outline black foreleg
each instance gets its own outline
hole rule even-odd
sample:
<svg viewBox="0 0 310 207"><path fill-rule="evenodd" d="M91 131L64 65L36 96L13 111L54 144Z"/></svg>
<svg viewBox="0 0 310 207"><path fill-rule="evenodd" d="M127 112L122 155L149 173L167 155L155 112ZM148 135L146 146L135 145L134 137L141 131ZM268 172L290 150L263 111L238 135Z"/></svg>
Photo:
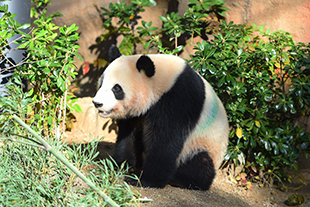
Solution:
<svg viewBox="0 0 310 207"><path fill-rule="evenodd" d="M155 122L148 125L144 128L143 139L144 142L145 156L141 173L140 178L140 182L143 187L157 187L161 188L168 184L173 177L176 171L176 161L182 149L185 137L180 130L169 125L158 124L161 122ZM136 181L132 181L131 184L137 184Z"/></svg>
<svg viewBox="0 0 310 207"><path fill-rule="evenodd" d="M125 161L132 167L134 168L141 167L142 163L142 154L143 148L141 139L142 133L142 132L139 126L140 122L139 118L130 118L132 119L127 119L117 120L117 122L119 129L117 140L115 146L114 154L113 157L117 163L119 165Z"/></svg>

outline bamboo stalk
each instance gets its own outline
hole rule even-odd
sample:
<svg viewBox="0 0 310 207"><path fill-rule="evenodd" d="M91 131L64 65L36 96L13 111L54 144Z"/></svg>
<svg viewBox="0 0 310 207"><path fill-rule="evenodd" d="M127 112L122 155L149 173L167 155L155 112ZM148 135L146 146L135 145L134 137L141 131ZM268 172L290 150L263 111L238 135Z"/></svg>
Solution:
<svg viewBox="0 0 310 207"><path fill-rule="evenodd" d="M114 207L118 207L119 205L112 200L111 198L101 191L101 189L96 186L74 166L71 164L69 160L65 158L62 154L55 149L53 148L43 139L32 129L18 117L15 115L13 115L13 118L22 126L34 136L39 142L43 144L45 148L44 147L45 150L50 152L58 159L64 164L72 171L78 176L90 187L95 191L109 204Z"/></svg>

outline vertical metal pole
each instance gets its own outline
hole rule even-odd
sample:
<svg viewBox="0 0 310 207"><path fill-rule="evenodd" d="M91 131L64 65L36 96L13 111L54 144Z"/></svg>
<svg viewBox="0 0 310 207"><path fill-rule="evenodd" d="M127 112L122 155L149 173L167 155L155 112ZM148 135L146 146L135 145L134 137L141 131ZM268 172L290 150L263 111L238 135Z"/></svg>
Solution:
<svg viewBox="0 0 310 207"><path fill-rule="evenodd" d="M6 85L9 80L9 79L13 74L14 70L14 65L15 65L25 58L25 55L26 51L24 50L14 50L18 45L14 43L11 43L6 51L2 51L4 54L8 52L10 53L6 54L6 58L3 58L0 63L0 96L2 96L6 95L5 91L6 91L5 85ZM30 16L31 0L14 0L10 1L5 1L0 2L1 7L2 6L7 3L9 12L17 15L14 19L18 22L23 25L23 24L30 23ZM8 44L9 43L16 39L20 37L19 33L8 40ZM22 31L24 32L29 32L29 29L25 30ZM4 15L0 12L0 17ZM13 67L12 69L8 70L6 69L9 68ZM7 60L8 58L10 61L9 63ZM22 86L26 88L26 85Z"/></svg>

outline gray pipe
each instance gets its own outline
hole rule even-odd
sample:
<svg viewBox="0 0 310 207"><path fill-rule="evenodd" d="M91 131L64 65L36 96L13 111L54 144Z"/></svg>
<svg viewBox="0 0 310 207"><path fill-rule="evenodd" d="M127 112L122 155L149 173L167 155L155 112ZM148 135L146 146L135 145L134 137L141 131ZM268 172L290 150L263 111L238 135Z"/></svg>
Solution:
<svg viewBox="0 0 310 207"><path fill-rule="evenodd" d="M19 63L25 56L26 51L24 50L14 50L9 52L6 56L13 64L13 65L8 62L5 58L0 62L0 96L2 96L6 95L5 91L6 91L5 85L6 85L9 80L9 79L13 74L14 68L7 70L7 68L11 67ZM7 3L9 12L10 12L17 15L14 19L18 22L23 25L23 24L30 23L30 18L31 0L14 0L10 1L0 2L1 7L2 6ZM8 40L8 42L11 42L21 36L18 34ZM16 48L18 45L14 43L13 43L8 46L12 49L12 48ZM8 49L4 50L6 51L2 51L4 54L10 50ZM3 12L0 12L0 18L4 15ZM23 30L23 32L27 32L26 33L30 31L28 28L27 30Z"/></svg>

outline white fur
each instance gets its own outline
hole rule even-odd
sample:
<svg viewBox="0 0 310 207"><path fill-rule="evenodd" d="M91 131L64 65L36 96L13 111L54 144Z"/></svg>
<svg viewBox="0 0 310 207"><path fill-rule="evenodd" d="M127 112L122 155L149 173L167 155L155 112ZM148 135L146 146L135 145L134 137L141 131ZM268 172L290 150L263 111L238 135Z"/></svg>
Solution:
<svg viewBox="0 0 310 207"><path fill-rule="evenodd" d="M220 166L226 153L228 143L229 129L226 112L223 105L208 82L202 78L205 84L205 94L206 98L200 118L197 125L186 141L184 145L183 149L178 159L178 165L190 159L200 152L207 151L212 159L214 163L215 169L218 169Z"/></svg>

